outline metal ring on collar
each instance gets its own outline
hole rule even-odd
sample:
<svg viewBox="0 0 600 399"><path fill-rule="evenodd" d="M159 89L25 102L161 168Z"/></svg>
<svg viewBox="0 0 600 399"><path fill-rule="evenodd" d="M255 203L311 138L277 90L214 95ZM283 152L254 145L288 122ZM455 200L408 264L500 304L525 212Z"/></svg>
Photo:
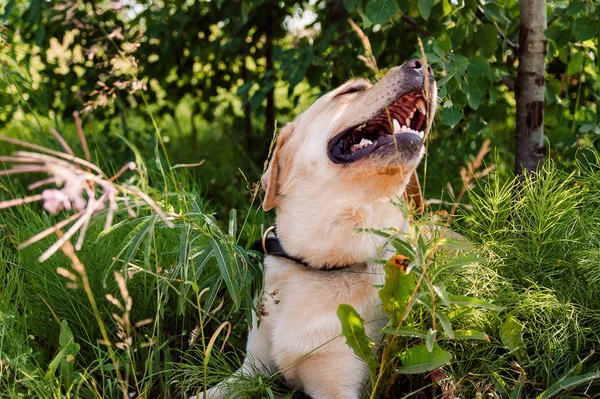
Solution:
<svg viewBox="0 0 600 399"><path fill-rule="evenodd" d="M275 230L275 226L269 226L271 227L267 228L263 234L262 239L262 246L264 254L268 254L268 252L266 248L266 241L268 234Z"/></svg>

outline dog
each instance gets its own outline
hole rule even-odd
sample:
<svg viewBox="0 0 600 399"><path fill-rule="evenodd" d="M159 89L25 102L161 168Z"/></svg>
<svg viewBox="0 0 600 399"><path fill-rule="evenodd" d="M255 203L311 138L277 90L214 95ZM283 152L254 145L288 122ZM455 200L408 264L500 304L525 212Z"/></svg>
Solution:
<svg viewBox="0 0 600 399"><path fill-rule="evenodd" d="M234 392L228 392L228 387L236 376L280 370L289 386L299 386L313 399L357 399L368 376L368 368L345 343L336 313L339 304L350 304L364 318L367 335L373 339L381 336L380 330L386 322L376 288L384 283L382 265L373 261L383 257L384 239L357 229L366 228L379 229L391 227L407 230L408 222L402 212L391 200L412 194L415 207L420 207L420 189L415 171L425 152L425 137L430 129L437 102L437 88L431 69L417 58L392 69L375 84L363 79L351 80L320 98L280 132L268 167L261 180L265 193L263 209L276 208L276 238L264 239L264 297L260 306L262 315L259 325L255 314L247 345L247 355L241 368L232 377L205 392L209 398L237 397Z"/></svg>

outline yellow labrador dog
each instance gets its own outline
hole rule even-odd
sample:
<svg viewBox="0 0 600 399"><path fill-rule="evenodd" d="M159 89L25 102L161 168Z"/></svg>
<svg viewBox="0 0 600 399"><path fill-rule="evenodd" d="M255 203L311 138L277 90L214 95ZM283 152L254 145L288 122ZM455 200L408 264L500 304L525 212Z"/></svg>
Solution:
<svg viewBox="0 0 600 399"><path fill-rule="evenodd" d="M269 167L262 180L266 195L263 206L266 211L276 206L277 239L265 258L265 296L260 307L263 314L259 326L255 318L248 338L247 357L237 375L246 375L280 369L290 386L299 386L313 399L357 399L369 373L367 367L345 343L336 313L340 304L351 304L365 320L366 333L373 339L380 336L379 329L386 323L375 286L383 284L381 264L371 262L389 254L382 254L383 240L375 235L356 231L361 228L407 228L407 221L391 200L406 195L408 185L419 190L414 172L424 153L424 138L430 128L437 101L437 89L431 70L425 71L422 60L415 59L392 69L375 85L365 80L353 80L326 94L281 131ZM237 398L236 393L227 391L234 376L206 392L209 398Z"/></svg>

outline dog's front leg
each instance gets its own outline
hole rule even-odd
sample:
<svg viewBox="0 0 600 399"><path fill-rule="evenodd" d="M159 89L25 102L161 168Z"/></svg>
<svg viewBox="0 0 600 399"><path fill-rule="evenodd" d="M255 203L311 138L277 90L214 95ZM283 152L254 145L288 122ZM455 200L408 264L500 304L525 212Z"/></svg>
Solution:
<svg viewBox="0 0 600 399"><path fill-rule="evenodd" d="M238 378L251 377L257 374L266 374L272 369L271 348L270 336L272 327L270 325L268 318L263 319L260 325L260 329L258 328L256 315L253 314L252 328L249 333L246 354L244 361L241 367L230 377L210 389L195 396L189 399L203 399L206 393L206 398L212 399L231 398L236 397L235 392L232 392L232 388Z"/></svg>
<svg viewBox="0 0 600 399"><path fill-rule="evenodd" d="M365 363L356 357L349 348L341 348L340 352L326 352L313 354L304 359L286 373L288 380L293 383L300 383L305 393L313 399L358 399L363 385L368 376L368 369Z"/></svg>

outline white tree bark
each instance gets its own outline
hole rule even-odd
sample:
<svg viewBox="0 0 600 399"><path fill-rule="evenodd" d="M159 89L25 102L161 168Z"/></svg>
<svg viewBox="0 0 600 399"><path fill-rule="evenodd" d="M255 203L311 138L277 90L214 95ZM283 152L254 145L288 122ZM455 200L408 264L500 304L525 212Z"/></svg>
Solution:
<svg viewBox="0 0 600 399"><path fill-rule="evenodd" d="M546 0L520 0L520 25L518 74L516 85L516 107L517 111L516 124L515 163L515 173L522 174L525 169L534 172L540 169L544 161L544 101L546 58L546 42L545 31L547 26L546 5Z"/></svg>

